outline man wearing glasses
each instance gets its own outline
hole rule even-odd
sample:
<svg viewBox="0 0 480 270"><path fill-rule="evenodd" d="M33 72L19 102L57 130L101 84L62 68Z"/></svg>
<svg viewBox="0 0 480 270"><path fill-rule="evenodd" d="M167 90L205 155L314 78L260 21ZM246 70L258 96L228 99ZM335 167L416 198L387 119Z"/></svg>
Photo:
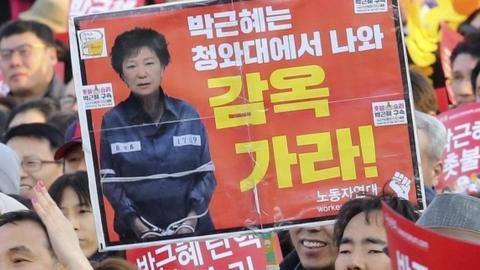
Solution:
<svg viewBox="0 0 480 270"><path fill-rule="evenodd" d="M38 181L42 180L47 188L62 174L62 162L54 160L54 155L56 151L63 143L63 138L60 132L55 128L47 124L39 123L34 123L30 124L24 124L11 128L5 136L5 141L7 145L15 151L21 160L20 195L30 199L33 193L33 188Z"/></svg>
<svg viewBox="0 0 480 270"><path fill-rule="evenodd" d="M58 63L54 36L50 28L40 23L32 21L11 21L0 28L0 69L3 75L5 82L10 89L10 95L22 102L37 98L48 97L58 100L63 94L65 87L62 81L55 75L54 66Z"/></svg>

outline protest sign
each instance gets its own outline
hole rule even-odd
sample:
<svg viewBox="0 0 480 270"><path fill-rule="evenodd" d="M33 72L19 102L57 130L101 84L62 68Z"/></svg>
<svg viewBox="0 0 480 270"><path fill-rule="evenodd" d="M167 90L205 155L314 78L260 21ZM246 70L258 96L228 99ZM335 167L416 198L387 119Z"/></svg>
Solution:
<svg viewBox="0 0 480 270"><path fill-rule="evenodd" d="M100 217L98 228L103 248L122 248L143 245L159 240L198 239L236 232L247 233L250 229L265 231L307 222L331 222L342 204L361 192L376 194L387 188L423 208L422 184L419 175L404 50L396 1L376 1L370 4L359 1L326 2L293 0L289 1L252 0L248 1L190 1L74 18L71 31L72 54L83 137L96 215ZM159 52L139 44L149 43L141 36L150 36ZM156 68L156 76L150 76L149 68ZM168 44L169 58L165 54L164 43ZM157 108L163 108L164 114L158 113Z"/></svg>
<svg viewBox="0 0 480 270"><path fill-rule="evenodd" d="M478 178L480 171L479 161L480 157L480 121L476 121L480 118L480 104L476 103L470 103L447 111L438 115L439 120L444 124L447 130L447 144L443 159L443 173L437 186L438 191L443 191L443 190L462 193L476 193L480 191L480 182Z"/></svg>
<svg viewBox="0 0 480 270"><path fill-rule="evenodd" d="M162 270L187 269L210 270L221 269L266 269L279 264L282 258L278 239L274 234L263 235L259 237L252 235L248 235L231 238L185 242L154 247L132 250L126 252L127 259L131 262L137 265L138 269L145 270L164 269Z"/></svg>
<svg viewBox="0 0 480 270"><path fill-rule="evenodd" d="M458 269L472 269L476 268L478 255L479 245L473 244L439 234L415 224L396 213L383 202L382 210L384 218L384 222L388 240L388 253L392 263L392 269L403 270L424 270L433 269L437 270Z"/></svg>

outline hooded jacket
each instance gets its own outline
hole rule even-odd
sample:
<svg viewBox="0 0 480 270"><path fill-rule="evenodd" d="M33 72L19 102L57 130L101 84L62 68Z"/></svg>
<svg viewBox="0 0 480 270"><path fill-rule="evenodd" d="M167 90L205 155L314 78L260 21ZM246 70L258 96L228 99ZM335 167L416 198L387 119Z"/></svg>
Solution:
<svg viewBox="0 0 480 270"><path fill-rule="evenodd" d="M20 187L20 175L21 169L20 164L20 160L15 152L10 148L4 144L0 143L0 192L7 194L18 194Z"/></svg>

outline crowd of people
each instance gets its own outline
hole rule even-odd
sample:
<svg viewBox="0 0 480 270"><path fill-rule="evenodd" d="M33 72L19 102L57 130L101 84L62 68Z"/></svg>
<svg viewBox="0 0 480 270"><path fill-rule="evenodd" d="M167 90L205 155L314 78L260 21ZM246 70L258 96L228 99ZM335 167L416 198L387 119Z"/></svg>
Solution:
<svg viewBox="0 0 480 270"><path fill-rule="evenodd" d="M0 26L0 69L5 87L0 90L0 269L79 269L137 269L125 260L123 252L103 252L99 250L80 131L74 88L70 71L58 72L59 61L69 70L67 45L61 43L48 23L9 16ZM412 65L409 75L416 112L414 112L427 207L422 215L408 201L390 194L364 194L345 203L340 210L334 225L299 227L280 234L282 240L291 243L285 245L283 262L278 266L283 270L360 269L391 269L386 233L381 208L383 202L406 218L422 226L452 237L480 244L480 200L471 194L437 193L436 187L441 178L443 167L442 158L447 140L447 128L435 117L440 111L432 81ZM480 18L480 13L476 9L462 26L464 39L454 47L450 57L451 77L444 80L453 92L449 108L480 101L480 26L475 24ZM135 80L135 74L125 74L124 64L131 56L115 64L116 70L130 88L129 75ZM107 196L113 205L129 203L129 198L113 196L119 187L112 185L112 192ZM154 58L155 47L149 48L148 42L137 47L137 55L149 54ZM208 206L200 205L185 210L188 215L199 215ZM138 236L144 233L137 220L132 219L132 234ZM206 195L209 201L215 183L213 172L209 172L210 194ZM177 231L194 230L195 224L182 224ZM163 112L151 111L151 119L162 117ZM169 60L159 59L161 74ZM155 38L163 39L157 32L145 30ZM156 97L167 98L162 92L155 91ZM123 164L119 167L128 166L138 167L142 164ZM113 117L114 110L104 117ZM130 217L127 212L121 221ZM105 160L102 165L110 168Z"/></svg>

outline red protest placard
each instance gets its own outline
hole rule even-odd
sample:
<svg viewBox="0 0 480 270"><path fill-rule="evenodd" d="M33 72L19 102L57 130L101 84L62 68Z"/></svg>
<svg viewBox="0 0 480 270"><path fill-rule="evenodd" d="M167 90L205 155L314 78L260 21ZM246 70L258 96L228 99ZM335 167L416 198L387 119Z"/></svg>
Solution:
<svg viewBox="0 0 480 270"><path fill-rule="evenodd" d="M99 202L97 215L101 217L100 239L109 247L152 240L167 240L254 229L268 230L274 227L307 222L332 220L342 204L359 192L376 193L387 187L422 207L421 185L418 174L404 53L399 26L397 3L385 0L373 3L353 2L283 1L255 0L251 1L218 1L177 3L121 12L75 18L71 36L77 46L72 52L78 61L76 83L80 107L83 138L92 151L86 153L92 185ZM167 43L170 58L139 48L121 61L122 48L145 42L137 33L156 36L160 44ZM161 63L154 76L149 76L149 62L138 59L151 59ZM161 95L162 104L158 105L158 96L147 98L145 92ZM168 114L155 114L155 108L165 108ZM211 219L211 225L203 227L202 219ZM183 232L196 232L187 235L177 234L181 224ZM117 40L119 44L117 53L111 53ZM149 90L160 83L159 92Z"/></svg>
<svg viewBox="0 0 480 270"><path fill-rule="evenodd" d="M432 269L439 270L462 269L475 269L477 265L478 253L480 246L442 235L421 227L404 218L396 213L385 204L383 204L382 209L388 241L388 251L392 264L392 269L402 269L423 270Z"/></svg>
<svg viewBox="0 0 480 270"><path fill-rule="evenodd" d="M239 237L199 241L185 242L160 246L127 251L126 255L128 260L137 265L138 269L144 270L165 269L163 270L186 269L210 270L235 269L267 269L269 265L273 266L279 264L282 258L279 244L277 236L265 238L248 235Z"/></svg>
<svg viewBox="0 0 480 270"><path fill-rule="evenodd" d="M480 119L480 104L476 103L472 103L463 105L457 108L446 111L438 116L439 120L444 124L447 129L447 133L448 139L445 152L443 159L443 173L438 184L437 189L441 191L444 190L463 193L476 193L480 191L480 182L477 177L480 172L479 160L480 158L480 122L476 120Z"/></svg>

